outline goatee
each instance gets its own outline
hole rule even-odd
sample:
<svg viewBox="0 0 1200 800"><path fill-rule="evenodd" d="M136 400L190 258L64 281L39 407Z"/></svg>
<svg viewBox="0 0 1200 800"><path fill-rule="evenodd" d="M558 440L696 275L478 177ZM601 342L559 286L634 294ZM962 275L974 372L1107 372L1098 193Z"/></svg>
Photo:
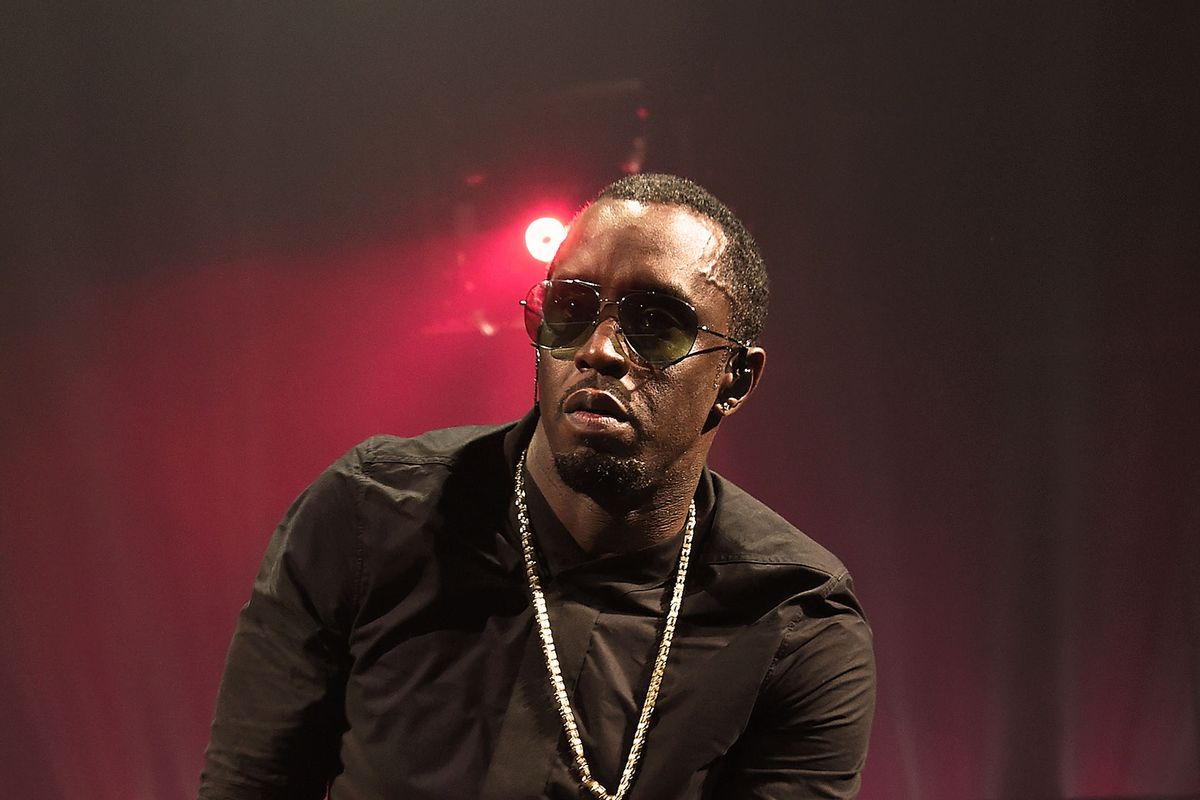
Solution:
<svg viewBox="0 0 1200 800"><path fill-rule="evenodd" d="M584 448L567 453L554 455L554 463L561 479L568 487L605 505L636 506L650 490L652 483L650 472L643 460L630 456L620 456Z"/></svg>

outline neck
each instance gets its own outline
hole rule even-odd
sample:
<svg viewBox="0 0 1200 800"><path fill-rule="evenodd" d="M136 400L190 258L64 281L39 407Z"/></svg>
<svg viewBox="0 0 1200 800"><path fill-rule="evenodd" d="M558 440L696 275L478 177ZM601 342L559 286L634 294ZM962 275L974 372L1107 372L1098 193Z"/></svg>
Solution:
<svg viewBox="0 0 1200 800"><path fill-rule="evenodd" d="M627 552L669 539L679 533L685 522L703 464L702 456L694 465L667 472L660 483L652 487L644 498L630 508L602 504L592 497L566 485L559 474L548 442L539 423L530 442L526 463L530 474L553 511L582 549L590 553L606 553Z"/></svg>

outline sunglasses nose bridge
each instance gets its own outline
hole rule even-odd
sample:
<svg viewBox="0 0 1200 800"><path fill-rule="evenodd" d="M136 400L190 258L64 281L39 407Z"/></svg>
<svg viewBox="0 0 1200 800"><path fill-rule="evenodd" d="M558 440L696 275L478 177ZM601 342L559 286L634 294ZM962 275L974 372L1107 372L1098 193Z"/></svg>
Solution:
<svg viewBox="0 0 1200 800"><path fill-rule="evenodd" d="M595 368L600 361L625 362L630 360L632 350L625 338L619 316L620 300L600 298L597 291L597 307L586 337L572 352L571 357L577 361L582 360ZM612 324L606 325L609 320Z"/></svg>
<svg viewBox="0 0 1200 800"><path fill-rule="evenodd" d="M607 316L615 320L619 327L620 300L612 299L598 298L598 306L595 315L594 325L599 326ZM606 315L606 311L611 305L614 310Z"/></svg>
<svg viewBox="0 0 1200 800"><path fill-rule="evenodd" d="M572 361L578 370L590 369L602 374L619 377L629 370L631 361L628 348L618 327L601 323L591 329L590 334L576 347L555 357Z"/></svg>

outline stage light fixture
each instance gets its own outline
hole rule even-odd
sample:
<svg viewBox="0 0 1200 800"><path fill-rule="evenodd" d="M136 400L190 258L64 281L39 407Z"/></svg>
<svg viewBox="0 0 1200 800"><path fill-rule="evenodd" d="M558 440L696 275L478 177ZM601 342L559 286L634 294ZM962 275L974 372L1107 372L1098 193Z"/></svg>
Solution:
<svg viewBox="0 0 1200 800"><path fill-rule="evenodd" d="M552 217L543 217L532 221L525 231L525 242L528 250L535 259L547 263L551 261L566 233L566 229L562 222Z"/></svg>

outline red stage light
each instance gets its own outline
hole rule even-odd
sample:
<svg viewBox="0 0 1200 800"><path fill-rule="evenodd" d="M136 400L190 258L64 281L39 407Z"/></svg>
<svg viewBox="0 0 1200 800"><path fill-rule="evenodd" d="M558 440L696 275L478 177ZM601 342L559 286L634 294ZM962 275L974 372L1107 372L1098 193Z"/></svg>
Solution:
<svg viewBox="0 0 1200 800"><path fill-rule="evenodd" d="M552 217L543 217L533 221L527 228L525 234L525 242L528 250L535 259L548 263L552 260L555 253L566 234L566 229L562 222Z"/></svg>

